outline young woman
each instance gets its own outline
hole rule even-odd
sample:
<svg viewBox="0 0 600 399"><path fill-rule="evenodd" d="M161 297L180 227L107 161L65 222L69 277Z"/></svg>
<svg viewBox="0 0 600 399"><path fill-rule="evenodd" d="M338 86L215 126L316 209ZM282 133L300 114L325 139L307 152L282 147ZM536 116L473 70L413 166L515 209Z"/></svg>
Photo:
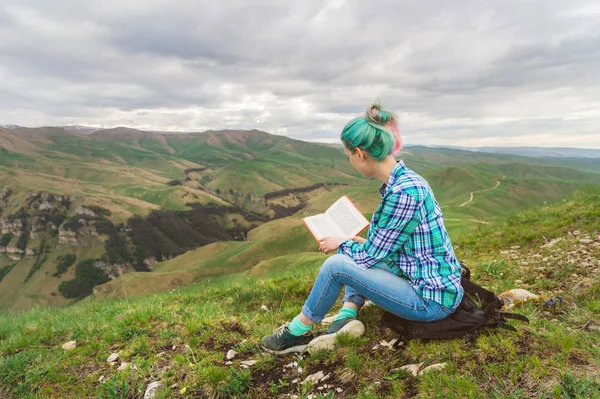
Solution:
<svg viewBox="0 0 600 399"><path fill-rule="evenodd" d="M366 178L377 177L383 183L379 190L382 200L372 217L367 238L329 237L320 241L320 249L325 253L337 250L337 254L330 257L324 262L300 314L261 340L264 350L279 354L333 348L336 334L344 332L356 337L364 333L364 326L356 317L366 298L378 306L403 318L416 321L433 321L445 318L455 310L462 299L461 268L455 256L449 236L444 226L442 212L427 181L393 157L402 147L395 115L383 110L378 103L368 108L365 116L350 121L340 133L345 152L352 166ZM343 308L325 334L315 338L310 331L314 323L321 321L334 304L344 286Z"/></svg>

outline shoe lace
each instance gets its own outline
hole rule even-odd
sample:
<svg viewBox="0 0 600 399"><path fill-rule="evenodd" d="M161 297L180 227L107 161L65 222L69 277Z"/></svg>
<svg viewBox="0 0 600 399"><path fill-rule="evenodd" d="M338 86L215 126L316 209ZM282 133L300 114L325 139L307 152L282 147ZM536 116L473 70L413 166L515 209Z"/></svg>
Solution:
<svg viewBox="0 0 600 399"><path fill-rule="evenodd" d="M275 333L278 338L282 336L282 335L286 329L288 327L289 323L286 323L282 325L274 330L273 329L273 333Z"/></svg>

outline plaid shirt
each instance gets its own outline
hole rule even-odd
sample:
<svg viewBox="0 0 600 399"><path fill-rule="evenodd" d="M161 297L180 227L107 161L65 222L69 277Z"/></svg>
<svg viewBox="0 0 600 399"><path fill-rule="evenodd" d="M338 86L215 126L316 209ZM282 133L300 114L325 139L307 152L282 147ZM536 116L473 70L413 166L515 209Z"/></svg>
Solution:
<svg viewBox="0 0 600 399"><path fill-rule="evenodd" d="M338 249L338 253L350 256L360 268L376 268L384 263L397 275L407 279L414 288L422 297L436 302L450 309L455 309L461 301L463 294L461 283L461 267L455 256L451 242L443 223L443 215L430 187L426 180L399 161L394 168L387 184L383 184L379 190L382 200L372 217L366 243L362 244L349 240L342 242Z"/></svg>

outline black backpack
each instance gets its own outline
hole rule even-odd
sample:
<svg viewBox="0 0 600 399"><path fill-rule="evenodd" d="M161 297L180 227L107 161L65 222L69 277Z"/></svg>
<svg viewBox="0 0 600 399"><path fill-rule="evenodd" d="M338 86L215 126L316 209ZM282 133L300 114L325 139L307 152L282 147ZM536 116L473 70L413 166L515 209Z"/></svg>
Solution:
<svg viewBox="0 0 600 399"><path fill-rule="evenodd" d="M529 322L527 317L518 314L499 312L504 304L495 294L470 281L470 270L461 262L462 270L461 284L465 293L459 306L456 311L444 319L432 322L424 322L410 321L399 317L389 312L384 313L381 320L381 326L395 331L399 334L402 341L409 341L413 339L447 339L467 337L473 341L484 327L500 327L513 331L517 330L506 322L508 318ZM476 299L480 301L482 305L477 305Z"/></svg>

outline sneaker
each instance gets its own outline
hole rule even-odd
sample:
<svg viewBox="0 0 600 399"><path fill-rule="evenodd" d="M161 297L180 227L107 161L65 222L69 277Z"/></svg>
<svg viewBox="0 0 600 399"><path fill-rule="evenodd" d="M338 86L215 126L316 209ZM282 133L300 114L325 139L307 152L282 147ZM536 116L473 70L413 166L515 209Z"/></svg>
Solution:
<svg viewBox="0 0 600 399"><path fill-rule="evenodd" d="M288 323L287 323L274 330L273 334L265 336L261 340L262 347L265 351L276 354L284 354L294 352L305 352L309 343L314 337L313 333L310 331L300 336L293 335L289 330Z"/></svg>
<svg viewBox="0 0 600 399"><path fill-rule="evenodd" d="M308 346L307 350L312 353L322 350L333 350L335 347L337 336L339 334L345 333L352 337L358 337L363 335L365 331L364 324L355 318L346 318L334 321L332 325L328 329L325 334L319 336L311 341Z"/></svg>

